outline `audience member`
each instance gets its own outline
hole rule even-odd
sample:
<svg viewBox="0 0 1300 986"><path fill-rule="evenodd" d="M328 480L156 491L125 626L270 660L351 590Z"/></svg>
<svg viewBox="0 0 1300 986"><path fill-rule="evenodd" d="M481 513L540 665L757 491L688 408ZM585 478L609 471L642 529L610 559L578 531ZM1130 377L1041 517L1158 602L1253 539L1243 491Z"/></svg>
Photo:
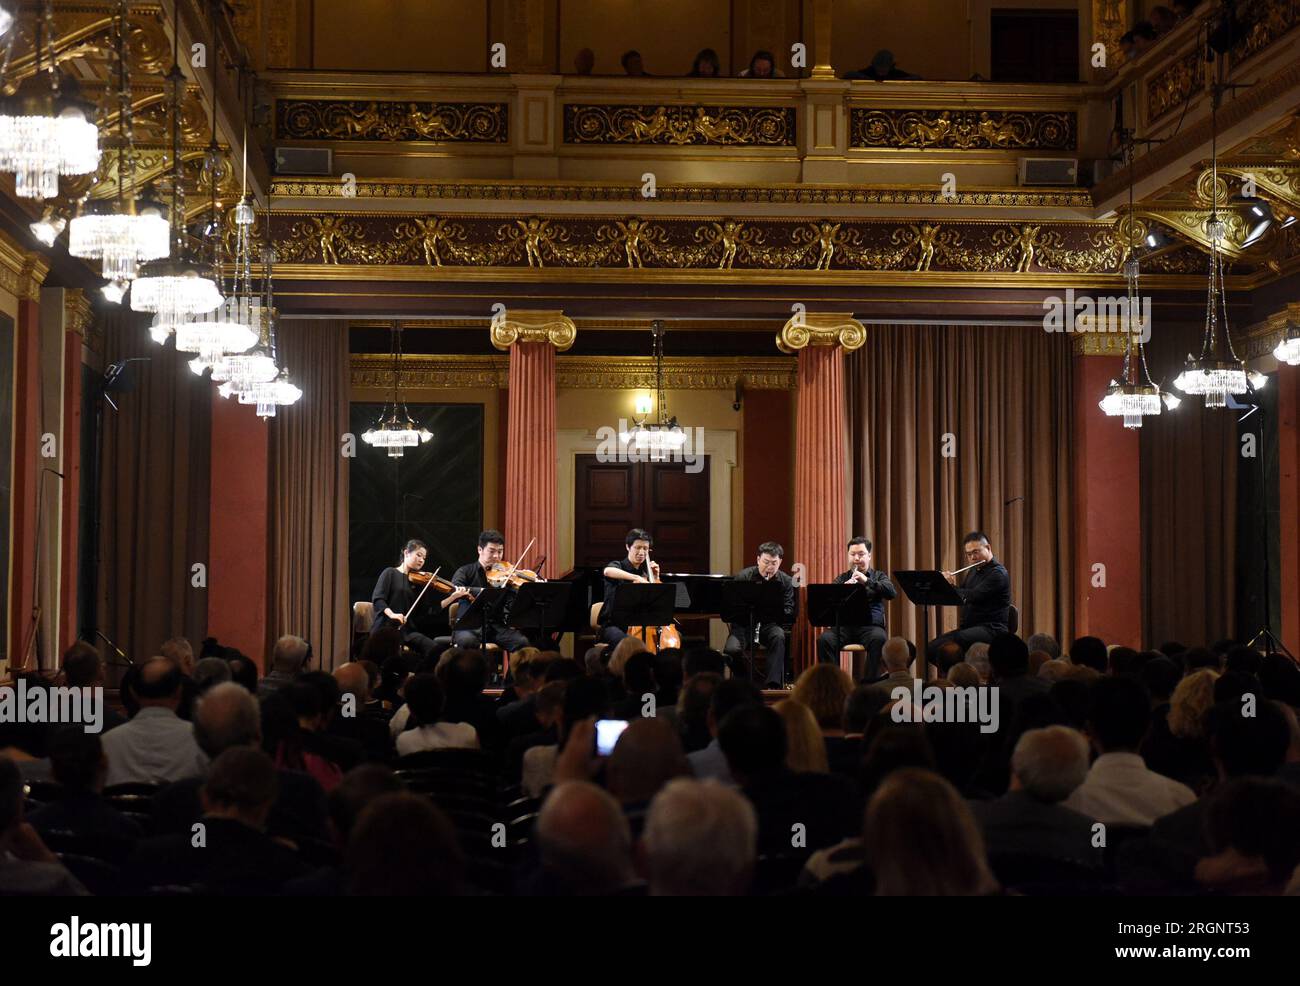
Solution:
<svg viewBox="0 0 1300 986"><path fill-rule="evenodd" d="M691 776L691 769L676 732L670 724L656 717L632 720L618 739L605 767L605 785L610 794L622 805L634 834L640 831L650 802L661 789L673 779Z"/></svg>
<svg viewBox="0 0 1300 986"><path fill-rule="evenodd" d="M304 669L310 653L309 646L303 638L293 635L286 635L279 638L273 648L270 672L263 678L258 687L258 698L264 698L296 679Z"/></svg>
<svg viewBox="0 0 1300 986"><path fill-rule="evenodd" d="M1072 664L1089 667L1103 674L1107 669L1107 655L1105 643L1095 636L1084 636L1075 639L1072 643L1069 650L1069 659Z"/></svg>
<svg viewBox="0 0 1300 986"><path fill-rule="evenodd" d="M1039 632L1032 635L1026 640L1026 646L1031 653L1036 650L1045 652L1050 660L1060 659L1062 655L1061 646L1053 635Z"/></svg>
<svg viewBox="0 0 1300 986"><path fill-rule="evenodd" d="M739 896L745 893L752 877L757 847L757 819L751 805L736 791L712 782L680 778L670 781L651 802L639 853L651 896Z"/></svg>
<svg viewBox="0 0 1300 986"><path fill-rule="evenodd" d="M329 734L358 744L363 749L367 760L373 762L386 762L392 757L393 747L387 724L389 718L371 695L370 674L363 665L357 662L346 662L332 672L339 691L339 708L326 727Z"/></svg>
<svg viewBox="0 0 1300 986"><path fill-rule="evenodd" d="M406 683L405 696L410 712L410 728L401 733L396 739L396 752L401 757L425 751L450 748L479 749L479 742L476 730L469 723L440 721L445 705L445 696L436 676L432 674L416 674Z"/></svg>
<svg viewBox="0 0 1300 986"><path fill-rule="evenodd" d="M633 864L631 834L628 822L618 802L608 793L593 783L581 781L567 781L554 787L545 799L538 817L535 832L539 855L540 870L530 888L534 894L569 896L605 896L636 892L639 884Z"/></svg>
<svg viewBox="0 0 1300 986"><path fill-rule="evenodd" d="M1167 708L1159 707L1153 712L1151 728L1141 748L1143 758L1150 769L1185 784L1194 791L1202 791L1216 775L1210 753L1207 726L1208 715L1215 704L1215 682L1219 676L1216 672L1205 669L1187 675L1177 684Z"/></svg>
<svg viewBox="0 0 1300 986"><path fill-rule="evenodd" d="M791 698L776 703L773 707L784 723L787 739L787 750L785 765L791 770L798 772L829 773L826 745L816 719L807 705L797 699Z"/></svg>
<svg viewBox="0 0 1300 986"><path fill-rule="evenodd" d="M359 814L349 840L344 869L347 893L352 896L396 897L457 896L464 892L465 861L453 826L444 813L426 797L401 791L378 796Z"/></svg>
<svg viewBox="0 0 1300 986"><path fill-rule="evenodd" d="M716 78L722 75L720 60L718 54L711 48L704 48L695 57L689 76L701 78Z"/></svg>
<svg viewBox="0 0 1300 986"><path fill-rule="evenodd" d="M65 685L71 688L80 688L84 690L92 690L96 688L105 688L106 678L104 662L97 649L86 641L77 641L64 652L62 666ZM105 703L103 707L103 731L111 730L127 721L122 715Z"/></svg>
<svg viewBox="0 0 1300 986"><path fill-rule="evenodd" d="M1206 807L1206 829L1211 852L1195 865L1195 879L1203 889L1223 895L1278 895L1284 890L1300 862L1300 840L1295 837L1300 828L1300 790L1278 781L1249 777L1230 781L1212 794Z"/></svg>
<svg viewBox="0 0 1300 986"><path fill-rule="evenodd" d="M146 662L140 669L134 692L140 707L134 718L103 736L103 748L108 760L107 786L128 783L161 784L202 773L206 762L195 740L191 724L179 718L175 712L181 700L182 677L178 666L169 659L157 657Z"/></svg>
<svg viewBox="0 0 1300 986"><path fill-rule="evenodd" d="M747 68L738 73L740 78L770 79L784 77L784 73L777 67L776 61L771 52L764 50L758 50L753 54Z"/></svg>
<svg viewBox="0 0 1300 986"><path fill-rule="evenodd" d="M635 50L628 50L621 56L620 61L626 75L630 77L642 77L650 75L644 69L641 53Z"/></svg>
<svg viewBox="0 0 1300 986"><path fill-rule="evenodd" d="M574 73L581 76L588 76L592 75L595 65L595 55L592 49L584 47L575 54L574 61Z"/></svg>
<svg viewBox="0 0 1300 986"><path fill-rule="evenodd" d="M855 685L850 677L835 664L817 663L812 665L799 675L790 697L806 706L812 712L818 727L824 736L843 736L844 706Z"/></svg>
<svg viewBox="0 0 1300 986"><path fill-rule="evenodd" d="M196 663L193 678L197 696L201 696L205 691L217 684L228 682L232 680L232 673L230 664L226 660L216 657L206 657L201 659Z"/></svg>
<svg viewBox="0 0 1300 986"><path fill-rule="evenodd" d="M863 69L847 73L844 78L852 80L867 80L878 81L914 79L919 77L900 69L895 62L894 55L889 50L881 49L874 55L870 65Z"/></svg>
<svg viewBox="0 0 1300 986"><path fill-rule="evenodd" d="M107 774L107 762L99 734L87 733L81 725L64 725L55 729L50 741L50 756L53 778L63 789L62 797L32 812L29 818L31 825L43 835L56 831L66 833L101 844L113 857L124 856L131 843L145 834L140 826L111 807L101 796Z"/></svg>
<svg viewBox="0 0 1300 986"><path fill-rule="evenodd" d="M13 760L6 756L0 756L0 896L84 896L89 893L46 846L33 826L24 819L24 780L21 772Z"/></svg>
<svg viewBox="0 0 1300 986"><path fill-rule="evenodd" d="M706 729L710 739L706 746L688 754L688 761L696 779L711 779L726 784L733 784L734 780L718 738L721 725L734 710L747 706L761 706L763 702L762 693L746 678L733 678L723 681L715 676L700 675L688 681L686 694L700 684L712 685L709 703L705 716Z"/></svg>

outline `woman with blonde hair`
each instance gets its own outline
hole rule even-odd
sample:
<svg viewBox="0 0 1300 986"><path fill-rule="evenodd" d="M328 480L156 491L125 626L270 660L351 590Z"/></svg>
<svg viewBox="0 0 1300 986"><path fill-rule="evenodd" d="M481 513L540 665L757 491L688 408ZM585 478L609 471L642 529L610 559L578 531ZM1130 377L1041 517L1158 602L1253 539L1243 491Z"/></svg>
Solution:
<svg viewBox="0 0 1300 986"><path fill-rule="evenodd" d="M797 772L830 773L826 744L812 711L798 699L786 699L775 704L773 708L783 720L787 737L786 767Z"/></svg>
<svg viewBox="0 0 1300 986"><path fill-rule="evenodd" d="M1211 755L1208 733L1208 717L1214 705L1214 690L1219 674L1212 669L1201 669L1182 678L1175 688L1168 704L1159 706L1153 711L1151 728L1141 748L1141 753L1149 769L1185 784L1199 794L1204 793L1218 774Z"/></svg>
<svg viewBox="0 0 1300 986"><path fill-rule="evenodd" d="M946 779L922 768L901 768L889 774L871 798L865 813L864 838L867 865L873 874L876 896L982 896L996 893L1000 889L989 868L982 834L966 802Z"/></svg>
<svg viewBox="0 0 1300 986"><path fill-rule="evenodd" d="M823 736L844 736L843 719L845 703L854 686L851 677L834 664L818 663L806 669L796 681L791 697L810 709Z"/></svg>
<svg viewBox="0 0 1300 986"><path fill-rule="evenodd" d="M625 636L615 647L608 663L607 670L621 681L624 676L624 669L629 658L635 654L647 651L647 647L641 639L631 636Z"/></svg>

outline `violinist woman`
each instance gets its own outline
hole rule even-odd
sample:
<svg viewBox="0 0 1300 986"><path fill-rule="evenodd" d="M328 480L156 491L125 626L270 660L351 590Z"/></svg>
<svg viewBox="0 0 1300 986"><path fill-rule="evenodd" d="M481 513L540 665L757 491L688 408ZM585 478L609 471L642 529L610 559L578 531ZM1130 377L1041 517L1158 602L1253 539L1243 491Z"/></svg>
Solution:
<svg viewBox="0 0 1300 986"><path fill-rule="evenodd" d="M417 632L408 625L407 619L422 587L415 585L410 576L423 568L427 554L427 547L423 542L413 539L406 543L402 551L402 562L396 567L385 568L379 577L372 594L374 615L370 634L392 626L400 630L403 641L422 657L429 657L435 649L435 641Z"/></svg>
<svg viewBox="0 0 1300 986"><path fill-rule="evenodd" d="M474 590L489 586L488 571L496 564L501 563L504 557L504 537L498 530L489 529L481 532L478 538L477 560L462 566L452 575L451 582L461 588L442 599L443 609L454 602L460 601L462 614L468 606ZM462 648L478 648L487 643L494 643L507 651L513 652L529 646L529 641L521 631L497 622L488 621L484 640L484 626L472 618L469 623L459 622L453 629L453 645ZM508 605L504 611L508 620Z"/></svg>
<svg viewBox="0 0 1300 986"><path fill-rule="evenodd" d="M611 561L604 569L604 603L601 609L600 620L603 627L600 639L612 648L627 635L627 627L610 624L609 619L613 609L615 590L620 580L645 583L651 581L651 572L658 579L658 563L649 560L649 552L653 545L652 536L644 529L634 528L628 532L625 540L627 551L627 558Z"/></svg>

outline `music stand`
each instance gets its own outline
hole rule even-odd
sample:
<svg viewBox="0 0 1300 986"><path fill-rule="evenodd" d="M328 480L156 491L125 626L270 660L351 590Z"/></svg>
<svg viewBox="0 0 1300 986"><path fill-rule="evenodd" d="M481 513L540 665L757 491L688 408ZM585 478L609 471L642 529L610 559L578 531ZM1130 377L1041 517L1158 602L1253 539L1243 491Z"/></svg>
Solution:
<svg viewBox="0 0 1300 986"><path fill-rule="evenodd" d="M835 626L836 640L840 640L840 629L842 625L855 626L873 626L871 608L875 600L870 596L866 585L855 582L809 584L808 589L809 622L814 626Z"/></svg>
<svg viewBox="0 0 1300 986"><path fill-rule="evenodd" d="M612 612L606 624L621 627L646 626L665 626L672 622L675 610L677 587L675 583L637 583L622 581L615 588Z"/></svg>
<svg viewBox="0 0 1300 986"><path fill-rule="evenodd" d="M721 588L720 616L727 624L743 624L748 628L744 646L748 654L750 682L755 681L755 629L759 624L768 623L784 626L786 622L785 605L785 588L776 578L762 582L732 579L724 582Z"/></svg>
<svg viewBox="0 0 1300 986"><path fill-rule="evenodd" d="M505 589L489 586L480 590L466 610L457 618L456 627L464 626L468 629L477 620L480 631L480 646L485 648L488 642L486 632L489 618L495 620L500 617L509 597Z"/></svg>
<svg viewBox="0 0 1300 986"><path fill-rule="evenodd" d="M955 587L944 578L942 572L930 570L896 571L894 577L907 597L913 604L922 607L921 643L918 647L917 664L918 677L925 682L928 656L928 609L932 606L962 606L963 602Z"/></svg>
<svg viewBox="0 0 1300 986"><path fill-rule="evenodd" d="M572 586L570 582L536 582L526 581L518 588L510 612L510 625L519 630L538 629L540 641L547 644L547 629L562 627Z"/></svg>

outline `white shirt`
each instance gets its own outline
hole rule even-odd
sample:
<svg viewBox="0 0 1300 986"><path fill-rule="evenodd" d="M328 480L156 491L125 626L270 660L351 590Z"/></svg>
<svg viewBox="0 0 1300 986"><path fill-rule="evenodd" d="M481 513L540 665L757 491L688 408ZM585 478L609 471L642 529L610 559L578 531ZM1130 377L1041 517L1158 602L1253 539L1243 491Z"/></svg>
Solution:
<svg viewBox="0 0 1300 986"><path fill-rule="evenodd" d="M1091 767L1084 781L1063 803L1067 807L1106 824L1140 826L1151 826L1155 820L1198 800L1196 794L1187 786L1148 769L1140 755L1133 753L1107 753L1098 757Z"/></svg>
<svg viewBox="0 0 1300 986"><path fill-rule="evenodd" d="M476 729L468 723L440 722L403 731L396 740L396 752L401 756L431 750L455 748L460 749L479 749L480 745Z"/></svg>
<svg viewBox="0 0 1300 986"><path fill-rule="evenodd" d="M545 789L551 785L554 773L554 769L559 750L558 744L530 747L525 753L522 762L521 786L527 797L538 798Z"/></svg>
<svg viewBox="0 0 1300 986"><path fill-rule="evenodd" d="M140 709L131 720L102 735L101 743L108 762L106 786L134 782L160 785L201 774L206 770L207 760L195 741L191 723L181 719L170 709L159 706L148 706Z"/></svg>

